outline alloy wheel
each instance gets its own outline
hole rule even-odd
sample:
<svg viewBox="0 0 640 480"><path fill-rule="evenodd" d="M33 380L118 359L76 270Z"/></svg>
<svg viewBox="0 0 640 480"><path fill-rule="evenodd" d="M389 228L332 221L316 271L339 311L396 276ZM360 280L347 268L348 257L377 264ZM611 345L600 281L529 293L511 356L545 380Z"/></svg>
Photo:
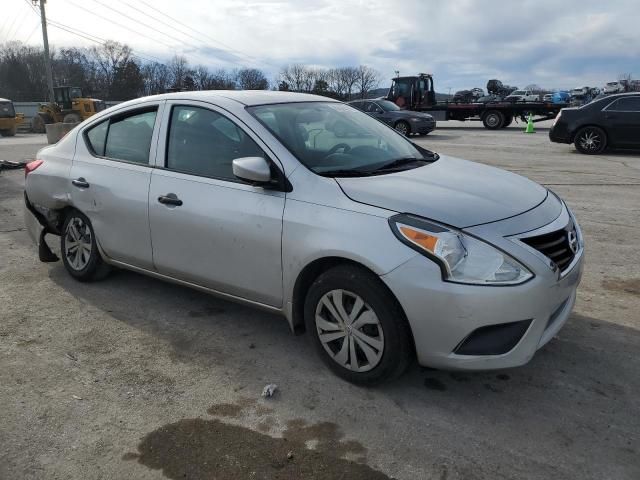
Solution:
<svg viewBox="0 0 640 480"><path fill-rule="evenodd" d="M87 265L91 257L92 249L92 243L91 230L87 224L80 218L74 217L67 225L65 233L65 240L64 244L65 248L65 255L69 266L76 271L82 271Z"/></svg>
<svg viewBox="0 0 640 480"><path fill-rule="evenodd" d="M599 133L593 130L585 130L581 135L579 139L580 146L587 151L598 151L602 144L602 139Z"/></svg>
<svg viewBox="0 0 640 480"><path fill-rule="evenodd" d="M340 289L330 291L323 295L316 306L315 317L315 323L319 339L324 349L334 361L344 368L358 372L365 372L374 368L381 360L384 350L384 337L381 323L372 308L357 294Z"/></svg>
<svg viewBox="0 0 640 480"><path fill-rule="evenodd" d="M400 133L406 136L408 132L408 128L406 124L403 122L399 122L395 127L396 130Z"/></svg>

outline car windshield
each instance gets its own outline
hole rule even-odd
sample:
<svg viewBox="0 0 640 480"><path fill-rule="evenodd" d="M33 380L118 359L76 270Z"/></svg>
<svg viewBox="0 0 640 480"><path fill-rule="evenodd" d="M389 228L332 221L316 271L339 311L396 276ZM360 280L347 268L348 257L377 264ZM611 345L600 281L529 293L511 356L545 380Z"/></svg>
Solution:
<svg viewBox="0 0 640 480"><path fill-rule="evenodd" d="M390 101L386 100L383 100L375 102L384 110L387 111L395 111L400 110L400 107L399 107L394 103Z"/></svg>
<svg viewBox="0 0 640 480"><path fill-rule="evenodd" d="M10 102L6 102L2 101L4 102L0 102L0 117L11 118L15 117L15 111L12 103Z"/></svg>
<svg viewBox="0 0 640 480"><path fill-rule="evenodd" d="M363 176L419 167L438 158L436 154L413 144L400 134L377 120L346 104L335 102L306 102L267 105L248 107L248 111L272 132L290 152L296 156L304 165L316 173L325 176Z"/></svg>
<svg viewBox="0 0 640 480"><path fill-rule="evenodd" d="M525 91L517 90L511 94L514 95L525 95L526 93Z"/></svg>

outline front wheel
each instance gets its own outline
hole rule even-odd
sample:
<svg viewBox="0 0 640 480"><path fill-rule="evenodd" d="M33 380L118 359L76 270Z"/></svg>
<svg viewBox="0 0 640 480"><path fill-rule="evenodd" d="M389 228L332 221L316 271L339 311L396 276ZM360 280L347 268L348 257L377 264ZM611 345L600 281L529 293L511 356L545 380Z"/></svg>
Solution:
<svg viewBox="0 0 640 480"><path fill-rule="evenodd" d="M61 236L61 249L63 262L66 269L70 275L80 281L85 282L97 280L105 277L108 273L110 269L108 265L104 263L98 250L94 231L90 221L85 215L78 211L72 211L65 219Z"/></svg>
<svg viewBox="0 0 640 480"><path fill-rule="evenodd" d="M493 110L486 113L483 118L483 123L486 128L492 130L500 129L504 123L505 118L503 113L497 110Z"/></svg>
<svg viewBox="0 0 640 480"><path fill-rule="evenodd" d="M408 137L411 132L410 127L408 123L404 121L399 121L394 125L395 130L404 135Z"/></svg>
<svg viewBox="0 0 640 480"><path fill-rule="evenodd" d="M413 351L409 327L402 310L396 300L376 276L364 269L349 265L343 265L331 269L324 273L311 285L305 301L304 314L307 328L322 359L334 373L350 382L363 385L374 385L396 377L403 373L412 358Z"/></svg>
<svg viewBox="0 0 640 480"><path fill-rule="evenodd" d="M599 154L606 148L607 142L606 133L600 128L591 126L589 127L584 127L578 131L574 139L575 148L581 153L586 154Z"/></svg>

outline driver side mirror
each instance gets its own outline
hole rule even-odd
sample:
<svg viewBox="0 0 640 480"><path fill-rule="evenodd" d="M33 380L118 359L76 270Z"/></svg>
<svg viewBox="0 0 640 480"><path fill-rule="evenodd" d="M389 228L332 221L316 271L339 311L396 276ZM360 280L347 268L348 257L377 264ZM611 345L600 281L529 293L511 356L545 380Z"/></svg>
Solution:
<svg viewBox="0 0 640 480"><path fill-rule="evenodd" d="M271 182L272 178L270 165L264 157L243 157L232 160L232 170L234 175L241 180L257 185L263 185Z"/></svg>

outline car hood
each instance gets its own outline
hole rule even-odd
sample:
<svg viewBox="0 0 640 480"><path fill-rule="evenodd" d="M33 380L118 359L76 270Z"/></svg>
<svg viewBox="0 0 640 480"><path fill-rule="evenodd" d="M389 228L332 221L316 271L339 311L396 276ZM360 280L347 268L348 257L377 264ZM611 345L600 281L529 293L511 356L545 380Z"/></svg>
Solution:
<svg viewBox="0 0 640 480"><path fill-rule="evenodd" d="M546 199L548 192L545 188L521 176L497 168L442 155L439 160L425 166L396 173L367 177L349 177L336 179L345 194L354 201L402 213L409 213L444 223L459 228L463 228L492 222L518 215L539 205Z"/></svg>

